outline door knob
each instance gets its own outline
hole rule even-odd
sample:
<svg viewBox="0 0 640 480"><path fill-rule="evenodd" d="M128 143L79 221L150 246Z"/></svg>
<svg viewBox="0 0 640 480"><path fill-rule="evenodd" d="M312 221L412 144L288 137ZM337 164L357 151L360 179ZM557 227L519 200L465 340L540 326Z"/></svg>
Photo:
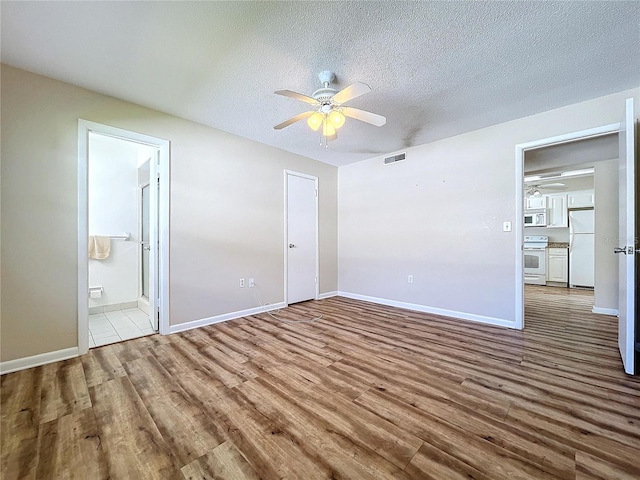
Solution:
<svg viewBox="0 0 640 480"><path fill-rule="evenodd" d="M626 256L627 252L626 247L620 247L622 248L617 247L613 249L615 254L624 253Z"/></svg>
<svg viewBox="0 0 640 480"><path fill-rule="evenodd" d="M288 248L295 248L295 245L290 243L288 246L290 247Z"/></svg>

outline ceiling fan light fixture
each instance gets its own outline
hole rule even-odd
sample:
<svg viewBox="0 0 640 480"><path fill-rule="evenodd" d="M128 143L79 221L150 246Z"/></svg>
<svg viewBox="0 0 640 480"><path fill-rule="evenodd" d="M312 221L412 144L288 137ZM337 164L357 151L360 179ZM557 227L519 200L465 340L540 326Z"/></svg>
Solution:
<svg viewBox="0 0 640 480"><path fill-rule="evenodd" d="M335 135L336 133L336 128L328 119L324 121L323 128L323 136L327 137L331 137Z"/></svg>
<svg viewBox="0 0 640 480"><path fill-rule="evenodd" d="M321 112L316 112L308 118L307 122L310 128L314 130L315 131L317 131L322 124L323 124L324 116Z"/></svg>
<svg viewBox="0 0 640 480"><path fill-rule="evenodd" d="M380 127L386 123L386 118L377 114L344 105L349 101L371 91L369 86L361 82L356 82L339 91L332 87L331 83L335 80L335 74L327 70L320 73L319 78L323 86L310 96L287 90L281 90L275 91L276 94L295 99L313 105L312 109L297 115L275 126L274 130L280 130L301 120L306 119L309 127L317 132L322 124L321 146L323 142L326 148L328 141L337 139L337 130L344 125L347 117Z"/></svg>
<svg viewBox="0 0 640 480"><path fill-rule="evenodd" d="M329 113L328 118L329 122L337 129L344 125L345 121L345 116L338 110L333 110Z"/></svg>

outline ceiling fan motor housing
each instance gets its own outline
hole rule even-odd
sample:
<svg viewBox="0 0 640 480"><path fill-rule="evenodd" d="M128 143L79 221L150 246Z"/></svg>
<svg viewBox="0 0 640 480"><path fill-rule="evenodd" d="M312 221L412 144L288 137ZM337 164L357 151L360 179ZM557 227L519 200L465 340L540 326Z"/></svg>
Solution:
<svg viewBox="0 0 640 480"><path fill-rule="evenodd" d="M312 97L319 101L322 104L329 104L332 98L338 91L330 87L325 87L317 90L312 94Z"/></svg>

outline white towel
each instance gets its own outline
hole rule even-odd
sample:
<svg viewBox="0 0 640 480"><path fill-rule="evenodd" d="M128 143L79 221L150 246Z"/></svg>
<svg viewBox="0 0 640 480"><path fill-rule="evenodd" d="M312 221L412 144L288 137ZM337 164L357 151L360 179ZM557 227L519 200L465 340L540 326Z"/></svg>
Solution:
<svg viewBox="0 0 640 480"><path fill-rule="evenodd" d="M89 237L88 252L89 258L102 260L108 258L110 254L111 242L110 236L93 235Z"/></svg>

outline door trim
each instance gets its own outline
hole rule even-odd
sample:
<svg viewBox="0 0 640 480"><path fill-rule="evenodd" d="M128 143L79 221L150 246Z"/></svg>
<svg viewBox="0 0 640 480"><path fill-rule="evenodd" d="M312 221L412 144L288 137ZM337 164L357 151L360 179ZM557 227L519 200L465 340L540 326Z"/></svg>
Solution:
<svg viewBox="0 0 640 480"><path fill-rule="evenodd" d="M160 192L158 202L158 283L159 291L158 300L150 303L158 304L160 314L159 325L160 334L169 334L169 233L170 141L90 121L79 119L78 124L78 262L78 353L82 355L88 352L88 251L88 162L89 134L91 132L157 147L160 165L151 164L151 179L160 176Z"/></svg>
<svg viewBox="0 0 640 480"><path fill-rule="evenodd" d="M314 299L317 300L319 296L320 275L319 274L319 198L318 177L286 169L284 171L284 241L283 245L284 257L284 282L283 303L288 306L288 241L288 176L296 176L314 181L316 194L315 199L315 273L316 280L315 289L315 295Z"/></svg>
<svg viewBox="0 0 640 480"><path fill-rule="evenodd" d="M524 288L523 277L524 273L523 252L524 227L523 223L524 207L523 201L524 195L524 157L526 151L588 139L611 134L618 133L621 127L620 123L616 123L541 139L515 145L515 163L516 167L515 178L516 187L515 192L515 226L514 230L516 235L515 242L515 317L514 328L519 329L524 329Z"/></svg>

